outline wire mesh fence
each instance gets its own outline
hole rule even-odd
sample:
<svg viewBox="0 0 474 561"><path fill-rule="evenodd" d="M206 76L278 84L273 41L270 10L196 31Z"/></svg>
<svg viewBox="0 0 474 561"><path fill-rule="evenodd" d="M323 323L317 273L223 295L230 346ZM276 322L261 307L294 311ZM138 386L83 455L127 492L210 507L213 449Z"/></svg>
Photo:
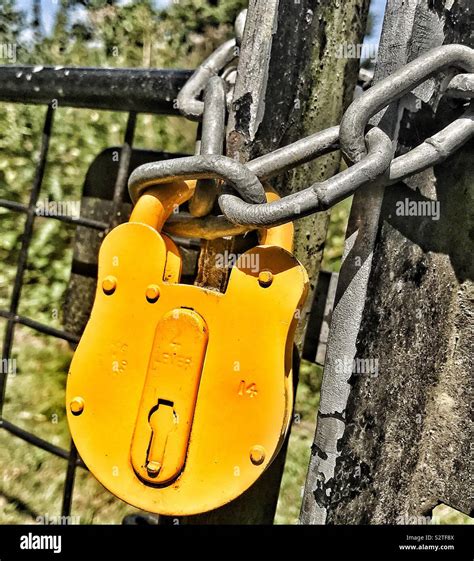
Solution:
<svg viewBox="0 0 474 561"><path fill-rule="evenodd" d="M118 172L114 187L111 212L107 222L81 216L75 217L62 214L42 216L42 219L53 220L106 232L121 222L121 206L126 192L137 118L136 108L149 112L169 115L176 114L174 100L181 86L188 77L189 72L165 71L154 71L153 76L146 70L122 70L78 69L78 79L73 87L62 96L60 106L69 106L113 110L128 110L128 118L119 160ZM54 120L57 104L52 102L62 81L56 70L46 68L42 83L41 97L34 94L36 88L30 83L26 91L19 82L13 85L9 77L15 71L10 67L0 68L0 101L23 103L27 102L43 104L48 99L42 132L40 149L33 182L27 204L0 198L0 208L26 216L9 305L0 309L0 317L6 320L2 349L2 366L11 362L16 325L23 325L48 336L61 339L73 344L78 343L80 337L63 329L54 328L25 315L19 314L19 304L28 264L28 255L33 236L35 220L38 216L37 204L40 198L48 157L49 148L54 129ZM69 450L60 447L22 428L3 416L3 411L9 368L0 368L0 428L29 444L67 461L62 497L61 519L67 522L71 513L75 477L77 468L88 469L79 457L72 440ZM121 78L121 92L128 90L128 95L123 97L121 104L117 106L115 82ZM98 92L96 96L91 95L91 89Z"/></svg>

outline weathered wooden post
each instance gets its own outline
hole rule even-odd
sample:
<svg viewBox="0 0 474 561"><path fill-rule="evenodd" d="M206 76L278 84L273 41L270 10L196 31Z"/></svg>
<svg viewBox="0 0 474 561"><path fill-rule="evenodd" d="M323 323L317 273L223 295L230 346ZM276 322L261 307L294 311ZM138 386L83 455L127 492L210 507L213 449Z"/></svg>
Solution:
<svg viewBox="0 0 474 561"><path fill-rule="evenodd" d="M473 276L472 201L474 196L472 142L444 163L387 189L378 188L355 195L330 334L318 424L301 517L302 523L420 523L440 501L467 513L473 508L469 501L470 435L469 431L470 391L474 343L472 317ZM375 81L431 48L446 43L463 43L472 46L472 30L467 23L473 14L470 0L436 3L425 0L388 0L386 15ZM456 118L460 110L458 105L439 97L440 78L431 79L375 119L395 139L397 130L399 150L407 151ZM357 359L372 367L358 372L337 366ZM418 212L401 212L413 201Z"/></svg>
<svg viewBox="0 0 474 561"><path fill-rule="evenodd" d="M250 0L246 28L240 54L239 73L234 96L234 112L231 116L228 134L228 155L244 162L299 138L338 123L346 106L350 103L358 72L358 61L334 57L336 46L341 43L361 43L364 33L369 4L369 0L350 0L343 3L331 0ZM245 494L228 505L210 513L182 519L181 523L204 524L214 523L265 524L272 523L277 503L286 450L285 446L280 455L257 483ZM328 214L317 214L296 223L295 254L307 268L313 290L317 280L327 228ZM275 184L280 193L287 194L308 186L315 181L329 177L339 170L339 156L335 153L282 178ZM201 258L201 282L221 289L225 280L215 266L215 254L225 250L232 251L231 241L207 242ZM307 318L302 319L298 342L301 346ZM312 304L309 297L308 310Z"/></svg>

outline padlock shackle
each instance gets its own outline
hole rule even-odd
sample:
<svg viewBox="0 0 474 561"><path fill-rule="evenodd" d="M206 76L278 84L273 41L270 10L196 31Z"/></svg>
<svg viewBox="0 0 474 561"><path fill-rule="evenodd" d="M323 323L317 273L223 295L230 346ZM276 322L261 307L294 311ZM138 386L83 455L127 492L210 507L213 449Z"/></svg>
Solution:
<svg viewBox="0 0 474 561"><path fill-rule="evenodd" d="M158 185L148 188L140 197L134 207L129 221L147 224L160 232L168 219L179 206L191 199L194 193L197 181L193 180L184 181L176 180L170 183ZM272 245L281 247L289 252L293 252L294 227L292 223L287 223L271 228L259 230L259 244L264 245ZM279 200L280 196L275 192L269 184L265 184L265 195L268 203Z"/></svg>
<svg viewBox="0 0 474 561"><path fill-rule="evenodd" d="M160 232L167 219L175 212L179 206L187 201L193 196L196 184L196 181L180 181L178 180L170 183L158 185L150 188L145 191L136 202L129 221L143 223L148 225Z"/></svg>

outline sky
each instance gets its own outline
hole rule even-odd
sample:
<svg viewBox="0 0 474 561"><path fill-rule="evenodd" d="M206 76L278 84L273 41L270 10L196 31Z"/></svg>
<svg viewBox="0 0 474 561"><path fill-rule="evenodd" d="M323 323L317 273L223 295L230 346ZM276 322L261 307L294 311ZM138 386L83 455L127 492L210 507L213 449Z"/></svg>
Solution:
<svg viewBox="0 0 474 561"><path fill-rule="evenodd" d="M43 21L43 30L48 34L51 30L54 22L54 18L59 5L59 0L41 0ZM28 14L32 13L33 0L16 0L17 6ZM155 5L158 7L164 7L169 4L172 0L154 0ZM124 4L132 0L123 0Z"/></svg>
<svg viewBox="0 0 474 561"><path fill-rule="evenodd" d="M384 9L385 11L386 0L372 0L371 5L371 11L374 21L374 27L371 35L366 38L366 42L373 43L378 43L381 31ZM59 0L42 0L43 28L46 33L50 32L53 24L55 14L59 5ZM17 0L17 5L24 11L31 15L33 0ZM164 7L169 4L172 0L153 0L158 7ZM122 0L126 2L131 0Z"/></svg>
<svg viewBox="0 0 474 561"><path fill-rule="evenodd" d="M372 43L379 43L380 38L382 29L383 19L386 4L387 0L371 0L370 10L373 20L373 26L372 33L366 37L365 42Z"/></svg>

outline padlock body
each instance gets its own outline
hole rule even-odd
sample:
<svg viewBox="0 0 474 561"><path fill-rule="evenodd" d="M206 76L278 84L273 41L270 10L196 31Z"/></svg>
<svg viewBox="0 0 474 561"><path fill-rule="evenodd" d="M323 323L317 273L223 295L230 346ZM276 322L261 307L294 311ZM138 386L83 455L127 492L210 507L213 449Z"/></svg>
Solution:
<svg viewBox="0 0 474 561"><path fill-rule="evenodd" d="M194 514L214 509L233 500L250 487L269 465L279 450L288 427L293 407L292 366L293 335L309 284L305 270L289 252L276 246L259 246L242 255L232 269L225 294L193 286L166 281L167 248L162 236L150 226L130 222L118 227L107 236L100 251L98 288L92 314L72 362L68 379L66 400L70 429L79 453L90 470L105 487L125 501L146 511L175 516ZM103 280L112 277L116 280L114 292L103 292ZM83 409L79 414L71 412L71 403L78 398L82 399ZM150 287L155 287L159 297L150 299Z"/></svg>

